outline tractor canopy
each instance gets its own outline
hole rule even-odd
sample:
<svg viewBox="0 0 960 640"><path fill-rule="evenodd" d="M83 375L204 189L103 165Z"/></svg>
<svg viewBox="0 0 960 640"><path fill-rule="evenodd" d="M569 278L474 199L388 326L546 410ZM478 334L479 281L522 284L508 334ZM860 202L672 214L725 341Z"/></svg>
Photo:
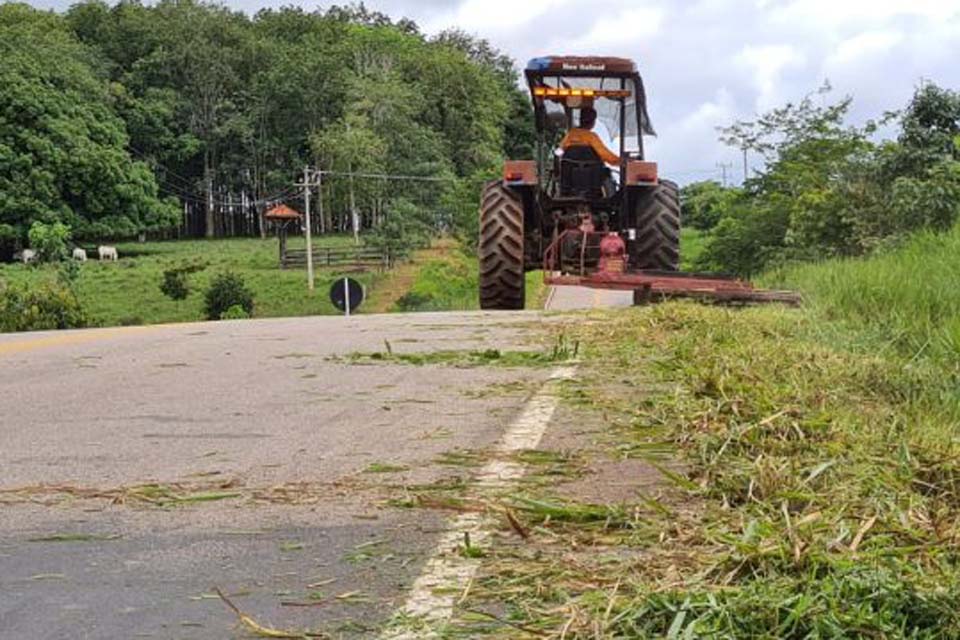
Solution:
<svg viewBox="0 0 960 640"><path fill-rule="evenodd" d="M633 61L625 58L607 57L551 56L531 59L525 71L536 115L537 128L542 131L546 125L548 115L557 113L569 115L570 110L591 105L597 112L599 121L607 130L611 138L636 139L642 148L639 135L655 135L646 107L646 96L642 80Z"/></svg>

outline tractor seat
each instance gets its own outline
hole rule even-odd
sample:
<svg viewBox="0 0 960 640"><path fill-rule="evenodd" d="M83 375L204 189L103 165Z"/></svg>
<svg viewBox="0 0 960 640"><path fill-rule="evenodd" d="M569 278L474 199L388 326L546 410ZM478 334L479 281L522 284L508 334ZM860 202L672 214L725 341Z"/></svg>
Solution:
<svg viewBox="0 0 960 640"><path fill-rule="evenodd" d="M578 197L588 199L599 199L603 197L603 185L609 175L609 171L595 150L588 146L571 146L559 157L560 171L560 193L562 197Z"/></svg>

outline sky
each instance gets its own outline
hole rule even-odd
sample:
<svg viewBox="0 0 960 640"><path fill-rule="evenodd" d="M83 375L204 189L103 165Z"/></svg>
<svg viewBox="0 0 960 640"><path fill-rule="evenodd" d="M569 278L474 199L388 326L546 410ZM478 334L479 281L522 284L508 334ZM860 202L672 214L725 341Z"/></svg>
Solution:
<svg viewBox="0 0 960 640"><path fill-rule="evenodd" d="M410 17L429 35L453 26L485 38L523 65L529 58L547 55L615 55L636 59L647 88L650 115L659 136L646 142L648 157L660 163L660 175L685 183L701 179L721 179L724 163L731 183L743 180L742 154L719 143L716 128L804 97L829 80L836 100L848 95L854 98L850 121L858 124L904 106L922 81L960 90L960 0L367 0L365 5L396 17ZM296 3L308 9L330 6L330 2L279 0L225 0L226 5L251 13L261 8ZM70 0L33 0L36 6L65 9ZM748 158L753 167L760 158Z"/></svg>

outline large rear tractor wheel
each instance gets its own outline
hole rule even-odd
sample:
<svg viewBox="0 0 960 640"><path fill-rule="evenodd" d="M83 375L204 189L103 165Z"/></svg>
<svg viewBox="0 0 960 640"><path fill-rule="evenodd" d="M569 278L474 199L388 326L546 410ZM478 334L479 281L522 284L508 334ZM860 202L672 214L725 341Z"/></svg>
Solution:
<svg viewBox="0 0 960 640"><path fill-rule="evenodd" d="M636 206L637 248L637 268L647 270L679 271L681 214L679 192L679 188L674 182L662 180L656 188L647 190L639 196Z"/></svg>
<svg viewBox="0 0 960 640"><path fill-rule="evenodd" d="M485 310L522 310L524 306L525 291L524 260L524 234L523 205L519 196L507 188L499 180L487 183L483 190L481 205L479 250L480 272L480 307Z"/></svg>

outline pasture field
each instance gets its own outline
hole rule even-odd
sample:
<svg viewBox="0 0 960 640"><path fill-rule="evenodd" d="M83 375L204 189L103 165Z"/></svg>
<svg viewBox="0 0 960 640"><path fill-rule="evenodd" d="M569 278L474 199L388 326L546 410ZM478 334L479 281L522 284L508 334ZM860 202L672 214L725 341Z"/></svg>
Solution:
<svg viewBox="0 0 960 640"><path fill-rule="evenodd" d="M280 270L278 264L278 242L275 238L265 240L244 238L240 239L196 240L118 244L120 261L100 263L93 259L81 265L76 287L78 297L94 324L104 326L149 324L203 320L203 293L215 274L231 271L241 276L255 295L254 317L274 317L331 314L336 312L328 298L329 283L343 272L333 269L317 269L316 288L312 293L307 290L305 269ZM206 264L204 269L189 276L190 292L185 300L173 301L160 291L164 270L194 263ZM0 280L12 284L41 282L56 279L58 267L54 265L1 264ZM316 245L345 248L353 246L353 240L348 235L317 238ZM380 276L374 273L350 274L369 287L374 287ZM288 247L303 248L303 238L289 238Z"/></svg>

